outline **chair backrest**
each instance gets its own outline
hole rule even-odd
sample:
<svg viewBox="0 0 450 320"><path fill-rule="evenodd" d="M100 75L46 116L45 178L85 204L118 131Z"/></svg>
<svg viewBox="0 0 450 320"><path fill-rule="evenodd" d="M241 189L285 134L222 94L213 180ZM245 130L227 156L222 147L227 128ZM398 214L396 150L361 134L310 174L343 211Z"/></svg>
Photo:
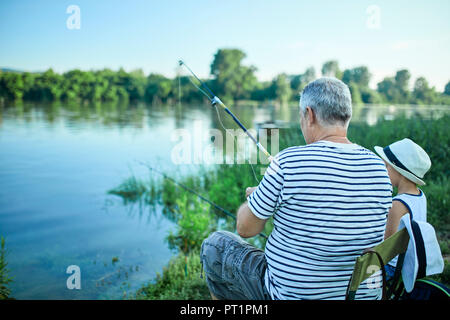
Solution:
<svg viewBox="0 0 450 320"><path fill-rule="evenodd" d="M407 248L409 240L409 235L405 227L367 252L358 257L355 264L354 270L348 285L346 299L351 300L355 299L356 292L362 282L370 277L373 273L373 266L377 266L384 269L384 265L380 265L380 257L385 265L396 256L405 252Z"/></svg>

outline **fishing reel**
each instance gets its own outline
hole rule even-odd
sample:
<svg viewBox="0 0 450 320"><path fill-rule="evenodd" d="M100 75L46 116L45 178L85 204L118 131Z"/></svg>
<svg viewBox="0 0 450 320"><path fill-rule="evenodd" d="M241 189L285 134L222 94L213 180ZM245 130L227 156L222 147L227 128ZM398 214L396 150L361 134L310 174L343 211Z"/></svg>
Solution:
<svg viewBox="0 0 450 320"><path fill-rule="evenodd" d="M223 102L216 96L215 96L211 99L211 103L214 107L216 104L223 105Z"/></svg>

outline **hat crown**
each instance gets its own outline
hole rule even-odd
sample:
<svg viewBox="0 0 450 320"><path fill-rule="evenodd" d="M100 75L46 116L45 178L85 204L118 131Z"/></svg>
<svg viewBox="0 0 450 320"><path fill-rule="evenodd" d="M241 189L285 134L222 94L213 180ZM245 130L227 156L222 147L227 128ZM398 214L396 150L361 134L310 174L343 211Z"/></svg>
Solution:
<svg viewBox="0 0 450 320"><path fill-rule="evenodd" d="M411 140L407 138L393 143L389 147L392 152L403 165L411 172L418 177L423 178L426 172L430 169L431 165L431 161L428 155L422 147L421 147Z"/></svg>

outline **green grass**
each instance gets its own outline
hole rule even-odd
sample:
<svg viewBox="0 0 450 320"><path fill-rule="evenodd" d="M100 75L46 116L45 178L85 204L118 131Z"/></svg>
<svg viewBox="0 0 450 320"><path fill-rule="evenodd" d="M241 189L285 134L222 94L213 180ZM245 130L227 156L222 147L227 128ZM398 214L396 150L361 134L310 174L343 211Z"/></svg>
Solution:
<svg viewBox="0 0 450 320"><path fill-rule="evenodd" d="M201 279L201 267L199 251L195 248L186 256L182 253L172 258L167 267L163 269L162 275L159 273L154 281L145 285L137 291L135 299L164 300L203 300L211 298L204 277Z"/></svg>
<svg viewBox="0 0 450 320"><path fill-rule="evenodd" d="M398 118L393 121L382 120L371 126L364 123L351 123L348 134L350 140L371 150L376 146L385 146L395 141L408 137L423 147L431 157L432 167L423 180L428 184L422 187L427 197L428 211L428 220L435 228L443 255L450 255L450 217L448 213L450 197L449 169L450 165L450 132L449 128L450 116L446 115L436 120L425 119L419 116L410 119ZM178 223L178 230L167 237L170 246L182 252L188 252L190 256L196 254L201 242L211 231L219 228L234 231L235 221L201 201L195 196L166 179L159 182L155 180L148 184L142 183L137 178L130 178L113 193L131 199L139 198L139 193L149 203L160 201L165 207L164 214ZM245 187L257 185L250 164L238 165L220 164L209 170L200 167L199 173L195 175L173 177L230 212L236 212L240 204L245 201ZM206 296L199 294L200 287L204 289L204 283L196 278L184 277L184 257L180 255L172 260L161 276L140 290L139 298L160 299L195 299ZM301 145L306 144L298 127L289 129L280 129L280 150L293 145ZM432 277L450 286L450 271L447 263L443 274ZM265 247L265 240L255 236L248 241L261 249ZM270 219L263 232L269 235L274 225ZM261 165L255 165L258 180L263 177L259 174ZM190 265L195 270L200 269L199 261L197 265ZM196 258L191 258L189 263L194 263Z"/></svg>
<svg viewBox="0 0 450 320"><path fill-rule="evenodd" d="M450 264L446 259L444 262L444 271L440 274L435 275L427 277L441 283L447 285L445 286L450 287Z"/></svg>
<svg viewBox="0 0 450 320"><path fill-rule="evenodd" d="M7 268L8 264L6 260L7 252L6 246L5 243L5 239L4 237L0 237L0 300L7 299L12 299L11 295L11 291L9 287L9 283L12 282L12 278L9 275L10 270Z"/></svg>
<svg viewBox="0 0 450 320"><path fill-rule="evenodd" d="M107 193L112 194L119 196L123 198L125 202L133 202L141 198L145 194L149 193L151 189L151 185L144 182L133 176L130 177L123 182L117 187L113 189Z"/></svg>

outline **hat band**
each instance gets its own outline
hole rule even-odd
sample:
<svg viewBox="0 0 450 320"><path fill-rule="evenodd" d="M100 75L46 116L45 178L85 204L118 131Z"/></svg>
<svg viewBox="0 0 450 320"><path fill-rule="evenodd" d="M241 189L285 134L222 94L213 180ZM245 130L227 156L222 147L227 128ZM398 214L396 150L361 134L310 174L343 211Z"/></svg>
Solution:
<svg viewBox="0 0 450 320"><path fill-rule="evenodd" d="M416 253L418 260L418 268L417 279L420 279L426 276L426 268L427 266L426 253L424 241L421 233L420 228L416 221L412 220L412 217L411 219L411 226L416 246Z"/></svg>
<svg viewBox="0 0 450 320"><path fill-rule="evenodd" d="M383 151L388 159L392 163L398 167L412 174L416 177L419 178L418 176L405 167L395 155L394 155L389 146L388 146L384 148Z"/></svg>
<svg viewBox="0 0 450 320"><path fill-rule="evenodd" d="M416 221L413 218L413 214L411 209L409 205L404 201L400 199L395 199L392 201L398 201L402 203L407 208L410 215L410 219L412 234L413 234L414 242L416 246L416 254L418 261L418 265L417 280L426 276L426 271L427 263L425 245L420 228Z"/></svg>

